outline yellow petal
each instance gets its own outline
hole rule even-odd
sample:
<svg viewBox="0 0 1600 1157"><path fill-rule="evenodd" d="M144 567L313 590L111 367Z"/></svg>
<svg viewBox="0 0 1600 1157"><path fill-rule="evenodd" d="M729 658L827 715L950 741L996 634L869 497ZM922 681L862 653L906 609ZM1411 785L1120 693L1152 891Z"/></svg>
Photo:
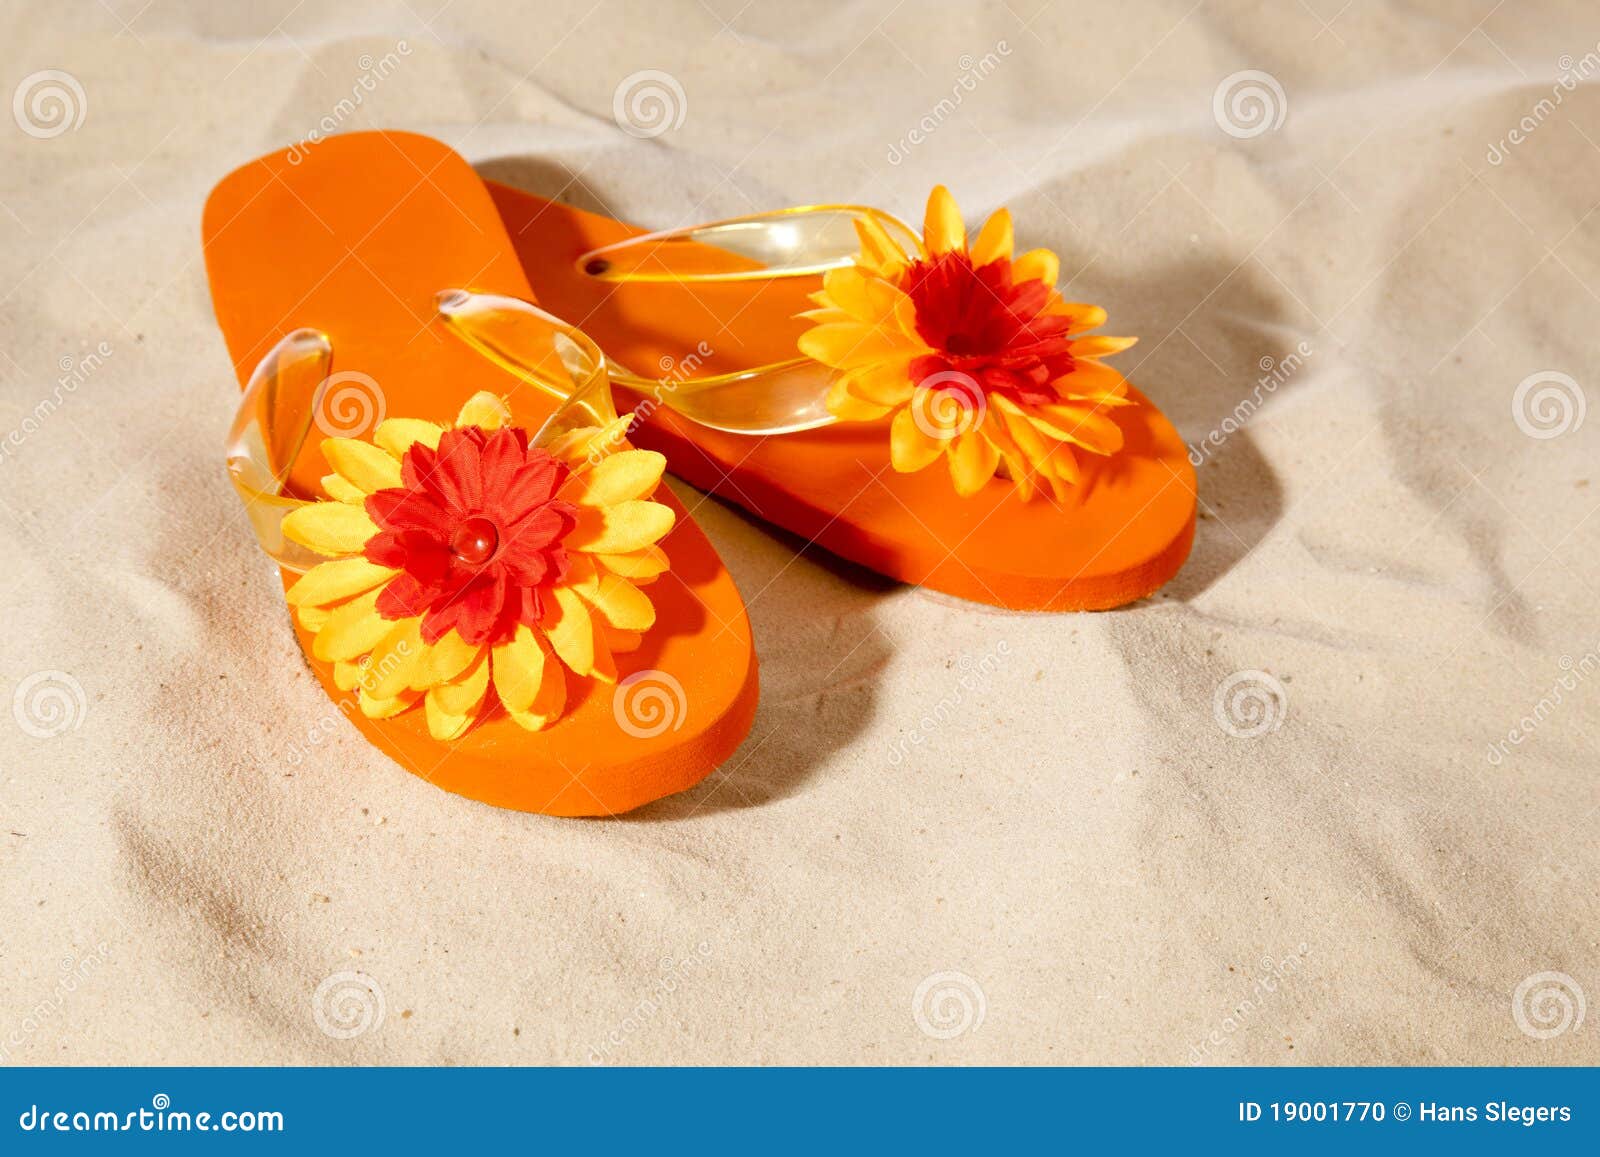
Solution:
<svg viewBox="0 0 1600 1157"><path fill-rule="evenodd" d="M335 685L342 691L348 692L354 690L359 686L363 669L360 664L352 661L343 660L334 662L334 673Z"/></svg>
<svg viewBox="0 0 1600 1157"><path fill-rule="evenodd" d="M614 573L634 581L653 579L669 569L669 561L664 551L659 546L650 546L637 551L622 553L604 553L594 555L595 561Z"/></svg>
<svg viewBox="0 0 1600 1157"><path fill-rule="evenodd" d="M867 291L867 276L859 267L852 265L831 269L825 274L823 283L825 299L828 305L856 318L865 320L871 317L869 297Z"/></svg>
<svg viewBox="0 0 1600 1157"><path fill-rule="evenodd" d="M656 613L649 597L636 586L624 579L611 574L601 574L596 585L581 592L585 600L598 610L608 624L622 630L643 632L655 623Z"/></svg>
<svg viewBox="0 0 1600 1157"><path fill-rule="evenodd" d="M526 709L507 709L510 716L518 725L528 730L537 731L548 726L561 716L566 700L566 677L560 664L547 654L542 664L542 670L534 697ZM495 676L498 680L498 667Z"/></svg>
<svg viewBox="0 0 1600 1157"><path fill-rule="evenodd" d="M557 588L552 593L553 599L541 625L546 638L555 654L566 666L579 675L592 675L595 671L595 650L594 627L588 608L575 592L564 588Z"/></svg>
<svg viewBox="0 0 1600 1157"><path fill-rule="evenodd" d="M1041 248L1029 251L1014 259L1012 266L1012 275L1014 283L1038 279L1053 289L1058 279L1060 268L1059 258L1054 252L1048 249Z"/></svg>
<svg viewBox="0 0 1600 1157"><path fill-rule="evenodd" d="M1013 222L1008 209L1002 208L991 215L983 227L971 250L970 257L974 266L980 267L997 260L1010 260L1013 250Z"/></svg>
<svg viewBox="0 0 1600 1157"><path fill-rule="evenodd" d="M584 506L603 507L627 501L646 498L654 492L660 481L666 462L664 456L654 451L628 450L611 455L592 468L574 474L562 487L558 497Z"/></svg>
<svg viewBox="0 0 1600 1157"><path fill-rule="evenodd" d="M851 395L874 405L893 408L903 405L911 399L914 387L910 378L909 357L877 363L850 371L843 376Z"/></svg>
<svg viewBox="0 0 1600 1157"><path fill-rule="evenodd" d="M457 717L470 717L475 716L487 692L490 674L490 652L488 648L481 648L475 659L457 679L429 688L428 699L442 714Z"/></svg>
<svg viewBox="0 0 1600 1157"><path fill-rule="evenodd" d="M364 689L358 693L358 704L363 715L369 718L378 719L390 718L406 710L415 703L419 696L415 693L407 692L388 699L382 699L370 696Z"/></svg>
<svg viewBox="0 0 1600 1157"><path fill-rule="evenodd" d="M1101 335L1080 338L1071 342L1069 347L1073 356L1079 359L1111 356L1135 345L1138 339L1134 337L1119 337Z"/></svg>
<svg viewBox="0 0 1600 1157"><path fill-rule="evenodd" d="M528 626L519 624L512 639L494 646L492 650L491 667L494 686L501 703L512 713L528 711L537 697L542 684L547 666L554 667L542 641Z"/></svg>
<svg viewBox="0 0 1600 1157"><path fill-rule="evenodd" d="M325 458L337 473L364 492L369 494L381 489L401 486L401 473L400 462L386 451L370 443L351 438L329 438L322 441L322 450Z"/></svg>
<svg viewBox="0 0 1600 1157"><path fill-rule="evenodd" d="M933 437L918 423L911 407L906 407L897 412L891 425L891 460L896 472L907 473L919 471L935 461L944 448L944 441Z"/></svg>
<svg viewBox="0 0 1600 1157"><path fill-rule="evenodd" d="M855 228L862 247L856 262L880 276L893 277L905 267L907 256L878 221L870 217L862 216L854 219Z"/></svg>
<svg viewBox="0 0 1600 1157"><path fill-rule="evenodd" d="M426 662L426 653L420 635L421 616L417 616L392 622L388 632L373 646L368 669L362 680L363 688L375 698L391 698L412 687L415 674Z"/></svg>
<svg viewBox="0 0 1600 1157"><path fill-rule="evenodd" d="M398 571L375 564L358 557L319 564L302 575L287 592L287 601L290 606L326 606L368 591L396 575Z"/></svg>
<svg viewBox="0 0 1600 1157"><path fill-rule="evenodd" d="M1071 373L1055 382L1056 388L1069 394L1086 396L1107 395L1119 396L1126 394L1128 387L1127 379L1114 368L1094 360L1084 360L1076 363Z"/></svg>
<svg viewBox="0 0 1600 1157"><path fill-rule="evenodd" d="M953 197L944 185L934 187L927 204L923 232L925 245L930 253L936 255L948 252L961 251L966 246L966 233L959 209Z"/></svg>
<svg viewBox="0 0 1600 1157"><path fill-rule="evenodd" d="M335 501L313 503L290 512L282 521L283 532L286 538L324 556L335 557L359 553L367 541L378 533L378 528L362 507Z"/></svg>
<svg viewBox="0 0 1600 1157"><path fill-rule="evenodd" d="M459 412L455 423L456 427L477 426L487 430L497 430L511 421L510 409L502 398L487 391L480 391L467 400Z"/></svg>
<svg viewBox="0 0 1600 1157"><path fill-rule="evenodd" d="M645 501L627 501L606 508L586 507L580 508L576 524L564 543L569 549L588 552L613 554L635 551L654 544L672 528L676 517L673 509L662 504Z"/></svg>
<svg viewBox="0 0 1600 1157"><path fill-rule="evenodd" d="M1101 307L1086 303L1064 302L1046 311L1050 313L1069 316L1072 320L1068 330L1070 336L1098 328L1107 321L1106 311Z"/></svg>
<svg viewBox="0 0 1600 1157"><path fill-rule="evenodd" d="M1030 421L1044 433L1062 441L1070 441L1095 453L1108 455L1122 449L1124 438L1122 430L1109 416L1087 407L1071 405L1049 405L1032 408L1027 415Z"/></svg>
<svg viewBox="0 0 1600 1157"><path fill-rule="evenodd" d="M892 408L866 402L854 396L848 389L848 382L842 377L835 380L831 385L825 400L826 406L830 413L841 421L872 421L882 418L890 412Z"/></svg>
<svg viewBox="0 0 1600 1157"><path fill-rule="evenodd" d="M321 482L323 489L333 500L362 505L368 493L335 472L322 477Z"/></svg>
<svg viewBox="0 0 1600 1157"><path fill-rule="evenodd" d="M984 423L983 432L993 445L1007 469L1012 484L1020 498L1024 501L1031 499L1036 491L1035 470L1026 460L1007 429L1003 417L997 417Z"/></svg>
<svg viewBox="0 0 1600 1157"><path fill-rule="evenodd" d="M453 627L435 642L426 646L424 662L415 673L411 688L421 690L442 683L455 681L478 656L482 649L481 645L467 643Z"/></svg>
<svg viewBox="0 0 1600 1157"><path fill-rule="evenodd" d="M635 417L631 413L621 416L608 425L576 428L561 435L544 448L555 457L577 470L609 455L632 449L626 437Z"/></svg>
<svg viewBox="0 0 1600 1157"><path fill-rule="evenodd" d="M329 608L305 606L296 609L294 616L296 620L302 628L313 633L320 631L330 618L332 613Z"/></svg>
<svg viewBox="0 0 1600 1157"><path fill-rule="evenodd" d="M471 725L477 714L449 715L440 705L436 691L430 691L424 696L425 718L430 736L437 741L446 742L459 738Z"/></svg>
<svg viewBox="0 0 1600 1157"><path fill-rule="evenodd" d="M381 616L374 607L381 591L373 590L339 607L331 614L327 623L318 631L313 644L313 656L324 661L353 659L371 650L389 631L393 624Z"/></svg>
<svg viewBox="0 0 1600 1157"><path fill-rule="evenodd" d="M430 448L436 448L444 429L438 424L417 419L401 418L392 418L384 421L375 429L373 439L374 443L397 458L401 458L412 445L419 442Z"/></svg>
<svg viewBox="0 0 1600 1157"><path fill-rule="evenodd" d="M905 354L909 345L903 334L886 326L854 322L817 325L801 335L796 343L801 353L825 365L842 369Z"/></svg>
<svg viewBox="0 0 1600 1157"><path fill-rule="evenodd" d="M958 494L967 497L977 493L990 481L999 462L999 453L980 430L973 430L955 439L948 455L950 473Z"/></svg>

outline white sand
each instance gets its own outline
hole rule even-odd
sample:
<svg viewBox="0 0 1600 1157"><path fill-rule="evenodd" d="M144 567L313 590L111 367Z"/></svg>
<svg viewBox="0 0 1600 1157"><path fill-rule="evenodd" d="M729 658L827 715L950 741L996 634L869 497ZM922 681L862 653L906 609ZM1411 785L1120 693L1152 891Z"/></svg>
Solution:
<svg viewBox="0 0 1600 1157"><path fill-rule="evenodd" d="M494 2L399 4L11 3L0 17L0 95L43 68L69 71L88 102L82 125L46 140L0 124L0 438L0 580L7 613L0 648L0 1056L16 1062L970 1062L1600 1062L1600 1009L1576 1025L1578 993L1600 1001L1597 741L1600 737L1600 413L1553 439L1527 436L1513 419L1513 391L1531 374L1562 371L1600 408L1594 353L1600 322L1600 70L1574 92L1557 84L1600 40L1593 4L1116 4L1037 12L1033 0L927 16L911 5L570 4L535 20ZM1026 242L1060 250L1074 296L1106 304L1114 332L1144 335L1120 363L1194 441L1208 436L1300 342L1310 351L1199 469L1206 513L1191 563L1159 598L1111 615L1010 616L889 584L807 554L713 501L697 511L747 596L763 662L764 698L750 741L706 786L621 822L575 822L500 812L451 797L400 771L339 720L299 659L274 575L245 530L219 456L237 390L210 312L198 241L202 198L233 165L309 135L321 120L434 132L493 175L662 227L810 200L866 200L915 217L929 185L949 181L972 219L1008 202ZM638 69L665 69L686 94L682 126L644 141L613 124L613 90ZM1287 696L1279 727L1251 740L1228 735L1214 716L1213 693L1234 671L1270 671ZM1281 127L1236 139L1212 115L1218 82L1245 68L1271 73L1287 101ZM348 1040L320 1030L312 996L325 977L354 969L382 989L384 1018ZM25 679L52 672L24 693L23 721L64 688L73 729L41 738L8 713ZM403 36L408 50L350 116L335 110ZM1529 738L1487 756L1556 687ZM1487 153L1526 116L1534 130L1494 165ZM55 384L104 344L73 390Z"/></svg>

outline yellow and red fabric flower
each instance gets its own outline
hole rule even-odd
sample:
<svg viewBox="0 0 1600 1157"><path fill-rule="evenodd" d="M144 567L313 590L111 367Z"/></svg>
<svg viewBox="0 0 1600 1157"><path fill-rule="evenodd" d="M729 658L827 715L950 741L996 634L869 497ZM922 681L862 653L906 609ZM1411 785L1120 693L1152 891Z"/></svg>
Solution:
<svg viewBox="0 0 1600 1157"><path fill-rule="evenodd" d="M313 655L332 664L340 689L357 691L361 711L372 718L390 717L422 702L433 738L456 739L497 700L521 727L538 731L557 720L565 709L567 675L615 681L614 655L635 649L655 620L654 606L641 588L669 569L659 541L674 525L674 510L651 500L666 464L660 454L630 448L624 437L629 417L612 426L571 430L546 447L533 446L499 397L481 392L466 402L452 428L413 419L388 419L375 428L372 442L334 437L321 444L333 472L322 480L331 500L308 504L283 518L285 537L333 560L311 568L287 595L301 626L314 634Z"/></svg>
<svg viewBox="0 0 1600 1157"><path fill-rule="evenodd" d="M869 216L856 219L862 248L852 265L830 270L805 317L815 324L798 339L801 352L837 371L826 402L831 413L845 422L890 418L891 461L898 472L916 472L945 457L957 493L975 495L1003 468L1025 500L1045 485L1060 499L1080 475L1075 449L1108 456L1123 447L1123 435L1111 412L1131 403L1125 378L1099 360L1133 345L1136 339L1086 335L1107 319L1098 306L1066 302L1055 288L1060 259L1043 248L1013 258L1013 228L1009 211L1002 208L990 217L970 247L958 207L948 190L939 185L928 200L921 250L910 256Z"/></svg>

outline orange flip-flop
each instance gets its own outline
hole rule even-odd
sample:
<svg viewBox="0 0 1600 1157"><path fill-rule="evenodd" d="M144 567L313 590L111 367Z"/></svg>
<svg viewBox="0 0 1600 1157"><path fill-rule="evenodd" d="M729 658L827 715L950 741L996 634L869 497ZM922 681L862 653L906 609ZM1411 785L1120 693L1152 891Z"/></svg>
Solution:
<svg viewBox="0 0 1600 1157"><path fill-rule="evenodd" d="M1013 256L1010 215L1001 209L970 244L953 201L941 187L929 201L922 237L883 211L853 206L815 206L654 233L488 181L539 306L588 332L607 355L616 383L643 397L635 441L662 451L675 474L835 553L897 579L1018 611L1108 609L1151 594L1179 570L1193 542L1197 501L1195 477L1183 440L1153 403L1101 360L1133 342L1087 334L1106 320L1103 309L1065 301L1055 287L1060 262L1046 249ZM450 311L463 334L506 364L516 364L514 302L464 295Z"/></svg>
<svg viewBox="0 0 1600 1157"><path fill-rule="evenodd" d="M443 788L498 806L563 815L612 815L694 785L730 754L749 731L757 695L757 672L744 604L714 550L660 480L662 456L630 445L613 405L603 354L580 332L545 314L519 318L523 378L511 377L447 331L436 296L461 284L522 299L533 295L495 206L475 172L442 144L411 134L361 133L267 156L232 173L209 196L202 230L216 314L245 393L229 447L229 467L262 545L281 567L300 642L319 681L363 734L407 769Z"/></svg>

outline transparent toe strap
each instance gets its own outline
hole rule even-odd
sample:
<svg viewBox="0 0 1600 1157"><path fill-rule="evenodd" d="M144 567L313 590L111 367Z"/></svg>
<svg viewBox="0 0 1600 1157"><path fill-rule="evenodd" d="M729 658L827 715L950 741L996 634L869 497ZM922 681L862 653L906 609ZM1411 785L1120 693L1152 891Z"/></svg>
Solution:
<svg viewBox="0 0 1600 1157"><path fill-rule="evenodd" d="M343 375L333 375L334 350L328 336L311 328L288 333L258 364L248 382L229 433L226 454L228 472L262 550L283 568L299 574L327 560L284 537L283 518L312 501L290 493L289 472L314 429L325 436L371 435L369 412L367 428L355 430L336 412L341 398L336 388ZM589 338L553 316L529 305L518 317L518 377L563 402L532 438L533 445L546 446L579 429L605 430L618 422L605 358ZM430 415L447 423L454 415Z"/></svg>
<svg viewBox="0 0 1600 1157"><path fill-rule="evenodd" d="M589 277L608 282L690 283L756 280L815 275L852 263L862 244L858 225L876 226L907 255L919 253L920 243L916 233L897 217L869 207L848 205L817 205L786 209L682 228L648 233L590 251L577 258L577 268Z"/></svg>
<svg viewBox="0 0 1600 1157"><path fill-rule="evenodd" d="M917 236L909 227L889 214L862 206L826 205L794 208L639 236L585 253L576 262L582 275L610 283L686 284L749 281L816 275L853 263L868 234L911 255L921 252ZM611 380L646 397L639 410L664 406L703 426L740 435L775 435L814 429L837 421L824 404L834 371L808 358L798 357L729 373L692 375L700 355L692 350L663 364L668 373L652 378L611 361ZM536 341L537 327L528 324L530 317L545 316L533 304L510 297L456 290L439 296L439 310L454 332L509 372L528 379L529 341Z"/></svg>

